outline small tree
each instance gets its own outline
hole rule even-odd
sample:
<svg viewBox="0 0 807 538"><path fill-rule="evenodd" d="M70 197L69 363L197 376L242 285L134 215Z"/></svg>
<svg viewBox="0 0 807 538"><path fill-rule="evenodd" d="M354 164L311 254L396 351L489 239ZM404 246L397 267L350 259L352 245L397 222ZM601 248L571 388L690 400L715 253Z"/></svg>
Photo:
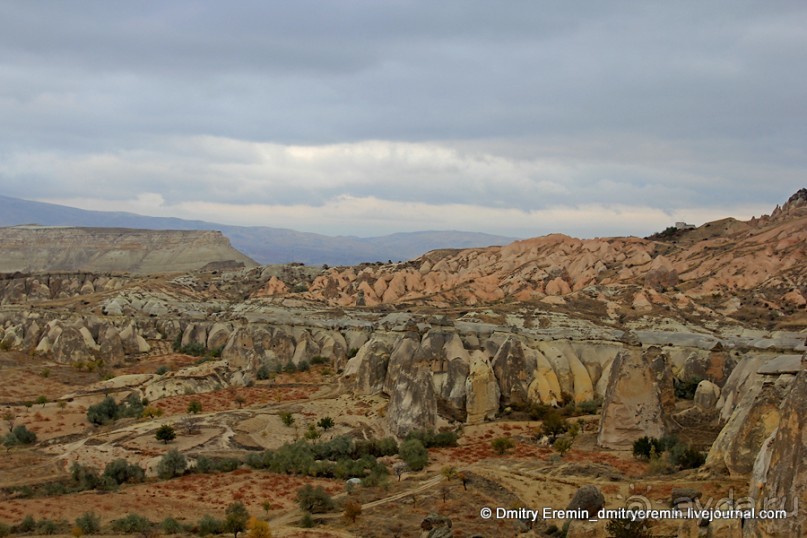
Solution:
<svg viewBox="0 0 807 538"><path fill-rule="evenodd" d="M238 533L245 530L250 517L248 512L243 503L236 501L227 506L225 513L224 527L227 532L232 532L235 538L237 538Z"/></svg>
<svg viewBox="0 0 807 538"><path fill-rule="evenodd" d="M265 521L260 520L254 517L251 517L247 525L248 531L249 531L247 536L250 538L271 538L272 534L268 523Z"/></svg>
<svg viewBox="0 0 807 538"><path fill-rule="evenodd" d="M470 481L470 477L464 472L459 472L457 475L457 479L461 482L464 490L467 491L467 485Z"/></svg>
<svg viewBox="0 0 807 538"><path fill-rule="evenodd" d="M404 462L398 462L393 465L393 470L398 478L399 483L403 474L408 470L408 465Z"/></svg>
<svg viewBox="0 0 807 538"><path fill-rule="evenodd" d="M362 512L362 505L356 501L350 500L345 503L344 508L344 518L354 524L358 517Z"/></svg>
<svg viewBox="0 0 807 538"><path fill-rule="evenodd" d="M295 419L294 418L290 412L283 412L279 414L282 422L286 427L290 427L295 423Z"/></svg>
<svg viewBox="0 0 807 538"><path fill-rule="evenodd" d="M167 424L164 424L158 428L155 434L156 439L166 444L176 438L176 433L173 427Z"/></svg>
<svg viewBox="0 0 807 538"><path fill-rule="evenodd" d="M202 404L198 399L194 399L189 402L187 409L188 414L198 414L202 412Z"/></svg>
<svg viewBox="0 0 807 538"><path fill-rule="evenodd" d="M309 424L306 432L303 436L307 439L313 441L321 437L321 433L317 430L315 424Z"/></svg>
<svg viewBox="0 0 807 538"><path fill-rule="evenodd" d="M163 457L158 464L157 469L157 473L160 478L169 479L184 473L187 468L187 458L176 449L170 449Z"/></svg>
<svg viewBox="0 0 807 538"><path fill-rule="evenodd" d="M305 512L312 513L322 513L330 511L334 509L334 503L330 495L320 486L314 487L309 484L307 484L299 489L297 494L297 498L300 508Z"/></svg>
<svg viewBox="0 0 807 538"><path fill-rule="evenodd" d="M239 394L234 397L234 401L238 406L240 410L246 402L246 401L245 397Z"/></svg>
<svg viewBox="0 0 807 538"><path fill-rule="evenodd" d="M417 439L409 439L401 444L399 448L399 455L404 461L409 469L413 471L419 471L426 467L428 463L428 452L421 441Z"/></svg>
<svg viewBox="0 0 807 538"><path fill-rule="evenodd" d="M571 449L574 442L574 436L568 434L564 434L556 439L552 446L560 455L562 457Z"/></svg>
<svg viewBox="0 0 807 538"><path fill-rule="evenodd" d="M36 399L35 403L37 404L41 404L43 408L48 401L47 396L41 395Z"/></svg>

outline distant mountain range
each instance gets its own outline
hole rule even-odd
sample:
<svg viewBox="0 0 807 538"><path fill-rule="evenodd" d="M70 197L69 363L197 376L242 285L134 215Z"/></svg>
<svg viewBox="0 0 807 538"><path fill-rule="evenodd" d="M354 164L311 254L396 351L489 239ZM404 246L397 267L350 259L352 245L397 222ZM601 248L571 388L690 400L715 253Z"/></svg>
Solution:
<svg viewBox="0 0 807 538"><path fill-rule="evenodd" d="M90 211L66 206L32 201L0 195L0 227L28 224L94 227L134 228L154 230L217 230L222 232L236 249L262 264L300 262L307 264L353 265L364 262L409 260L431 250L448 248L458 249L508 244L516 238L479 233L455 231L429 231L393 234L375 237L329 236L280 228L249 226L233 226L194 220L165 217L152 217L123 212Z"/></svg>

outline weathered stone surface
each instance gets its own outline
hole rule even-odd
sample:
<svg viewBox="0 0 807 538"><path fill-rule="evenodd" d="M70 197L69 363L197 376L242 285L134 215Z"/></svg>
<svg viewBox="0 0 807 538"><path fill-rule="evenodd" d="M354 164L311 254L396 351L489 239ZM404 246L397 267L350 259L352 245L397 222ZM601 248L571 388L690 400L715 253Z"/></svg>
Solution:
<svg viewBox="0 0 807 538"><path fill-rule="evenodd" d="M89 331L86 327L67 326L61 329L58 335L53 341L51 351L55 360L64 363L94 360L100 350Z"/></svg>
<svg viewBox="0 0 807 538"><path fill-rule="evenodd" d="M434 513L430 513L425 517L421 523L421 538L449 538L453 537L452 522L450 518Z"/></svg>
<svg viewBox="0 0 807 538"><path fill-rule="evenodd" d="M436 400L429 370L416 360L416 356L422 348L415 338L402 338L391 353L387 374L384 385L384 391L390 398L386 417L390 429L396 436L405 436L408 432L419 429L431 429L435 426L437 415ZM428 351L422 351L422 356L427 355Z"/></svg>
<svg viewBox="0 0 807 538"><path fill-rule="evenodd" d="M632 346L615 358L610 381L605 396L597 441L599 446L620 449L630 449L635 439L643 436L662 437L669 432L669 417L674 408L675 402L672 375L668 361L660 348L651 347L643 353L641 348Z"/></svg>
<svg viewBox="0 0 807 538"><path fill-rule="evenodd" d="M349 386L364 394L375 394L383 391L391 350L390 342L374 338L361 347L356 355L347 361L342 377Z"/></svg>
<svg viewBox="0 0 807 538"><path fill-rule="evenodd" d="M481 351L473 351L471 356L470 370L466 382L467 406L467 423L472 424L480 423L487 419L493 419L499 410L500 392L496 378L487 356Z"/></svg>
<svg viewBox="0 0 807 538"><path fill-rule="evenodd" d="M596 486L589 484L578 489L567 507L567 510L584 511L584 515L587 514L586 517L575 518L577 519L583 519L596 518L597 512L605 506L605 500L603 494Z"/></svg>
<svg viewBox="0 0 807 538"><path fill-rule="evenodd" d="M781 419L776 430L771 434L763 445L755 462L749 495L761 508L772 509L785 509L790 513L789 517L781 519L756 519L748 522L742 536L759 537L803 536L807 533L807 520L804 516L807 505L807 371L801 371L794 379L790 392L783 402L781 409Z"/></svg>
<svg viewBox="0 0 807 538"><path fill-rule="evenodd" d="M713 410L720 396L720 388L715 384L707 380L703 380L697 386L694 397L694 402L696 406L703 410Z"/></svg>
<svg viewBox="0 0 807 538"><path fill-rule="evenodd" d="M501 405L505 406L514 405L524 406L530 402L529 389L538 365L535 353L526 352L520 340L512 337L506 340L499 349L492 361L492 367L498 383L501 395Z"/></svg>
<svg viewBox="0 0 807 538"><path fill-rule="evenodd" d="M731 416L712 445L707 456L706 467L716 472L727 472L732 475L748 475L752 470L755 459L765 439L773 432L780 420L780 405L790 389L789 384L776 383L773 378L768 381L751 384L735 407Z"/></svg>

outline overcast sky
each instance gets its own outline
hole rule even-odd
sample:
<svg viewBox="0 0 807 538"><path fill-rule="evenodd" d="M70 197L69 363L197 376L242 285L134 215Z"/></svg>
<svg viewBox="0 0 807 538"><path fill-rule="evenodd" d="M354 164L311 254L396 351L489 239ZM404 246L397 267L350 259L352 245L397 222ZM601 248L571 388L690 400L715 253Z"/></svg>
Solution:
<svg viewBox="0 0 807 538"><path fill-rule="evenodd" d="M745 218L769 212L807 181L807 2L601 1L291 1L4 1L0 3L0 194L102 210L120 210L238 224L278 226L330 234L379 235L387 232L442 229L474 230L526 237L558 231L578 236L644 235L680 220L699 223L728 215Z"/></svg>

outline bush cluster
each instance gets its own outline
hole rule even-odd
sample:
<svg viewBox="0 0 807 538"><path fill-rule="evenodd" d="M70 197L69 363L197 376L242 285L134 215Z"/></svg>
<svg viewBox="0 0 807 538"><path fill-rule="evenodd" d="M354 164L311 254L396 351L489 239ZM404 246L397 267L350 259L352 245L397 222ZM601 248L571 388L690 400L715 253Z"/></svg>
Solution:
<svg viewBox="0 0 807 538"><path fill-rule="evenodd" d="M242 464L241 460L234 458L216 458L204 456L200 456L196 461L196 471L202 473L229 472L238 469Z"/></svg>
<svg viewBox="0 0 807 538"><path fill-rule="evenodd" d="M420 441L425 448L444 447L453 447L457 446L458 435L455 431L435 432L432 430L417 430L407 433L406 440L416 439Z"/></svg>
<svg viewBox="0 0 807 538"><path fill-rule="evenodd" d="M344 435L329 441L317 443L309 443L302 441L286 444L275 450L270 450L248 456L246 462L249 466L258 469L267 469L273 472L312 476L341 478L372 476L376 479L387 474L386 467L376 461L376 456L372 453L380 453L382 449L389 449L390 442L380 442L376 445L356 442Z"/></svg>
<svg viewBox="0 0 807 538"><path fill-rule="evenodd" d="M36 443L37 437L35 433L27 429L26 425L18 425L13 428L12 431L5 436L3 443L7 448L19 445L28 445Z"/></svg>
<svg viewBox="0 0 807 538"><path fill-rule="evenodd" d="M703 453L671 436L660 438L652 438L645 436L634 441L633 446L633 453L634 457L647 460L662 459L671 466L678 469L693 469L699 467L705 463L705 457Z"/></svg>
<svg viewBox="0 0 807 538"><path fill-rule="evenodd" d="M122 418L131 417L138 417L142 416L144 409L148 405L148 401L139 399L136 394L131 394L119 404L110 396L106 396L103 401L88 408L87 414L87 418L90 423L97 425L103 425L108 424Z"/></svg>
<svg viewBox="0 0 807 538"><path fill-rule="evenodd" d="M26 515L20 523L9 526L4 524L0 524L0 536L5 536L19 534L30 534L45 535L66 534L70 527L69 523L64 520L53 520L46 518L36 520L30 515Z"/></svg>

